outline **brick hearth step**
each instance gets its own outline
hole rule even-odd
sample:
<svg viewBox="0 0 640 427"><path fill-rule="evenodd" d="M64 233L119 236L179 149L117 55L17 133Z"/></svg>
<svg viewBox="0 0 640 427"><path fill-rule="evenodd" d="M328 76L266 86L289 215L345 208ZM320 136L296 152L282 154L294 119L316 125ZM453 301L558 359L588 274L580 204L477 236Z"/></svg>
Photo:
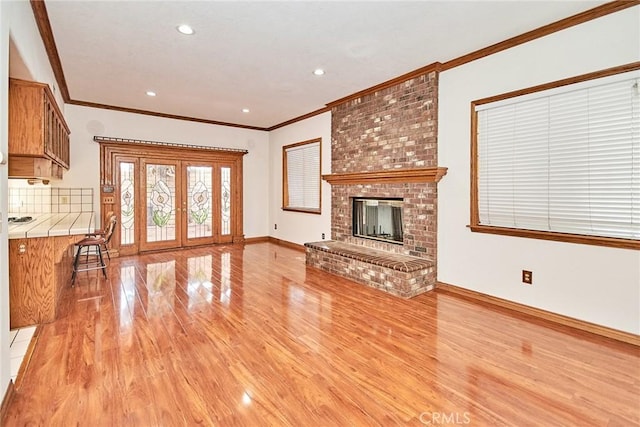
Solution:
<svg viewBox="0 0 640 427"><path fill-rule="evenodd" d="M435 284L435 263L431 260L398 253L394 253L338 241L321 241L306 243L306 264L333 273L404 298L409 298L433 289Z"/></svg>

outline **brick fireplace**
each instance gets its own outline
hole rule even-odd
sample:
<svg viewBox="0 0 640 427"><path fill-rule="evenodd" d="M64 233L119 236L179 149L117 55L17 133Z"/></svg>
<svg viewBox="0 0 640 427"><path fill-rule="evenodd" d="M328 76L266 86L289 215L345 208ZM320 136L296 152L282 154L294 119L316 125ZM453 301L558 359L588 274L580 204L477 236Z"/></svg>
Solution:
<svg viewBox="0 0 640 427"><path fill-rule="evenodd" d="M432 289L435 283L437 246L437 182L447 170L437 166L437 105L438 73L435 69L401 82L342 102L338 101L332 106L332 174L322 177L332 184L331 228L333 241L362 248L364 253L373 248L379 255L404 256L409 260L415 258L431 262L432 267L424 271L419 284L399 291L372 282L370 278L372 272L356 271L346 264L339 267L329 264L336 261L320 257L307 244L307 263L402 296L409 296ZM402 245L352 236L352 206L354 197L373 198L403 198L403 222L404 236ZM390 283L394 271L382 271L381 275Z"/></svg>

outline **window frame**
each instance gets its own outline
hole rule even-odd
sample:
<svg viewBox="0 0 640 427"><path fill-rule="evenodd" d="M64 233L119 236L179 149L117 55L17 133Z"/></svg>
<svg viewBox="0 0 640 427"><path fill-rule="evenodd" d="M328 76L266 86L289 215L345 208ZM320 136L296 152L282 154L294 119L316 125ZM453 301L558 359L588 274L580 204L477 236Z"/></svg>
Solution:
<svg viewBox="0 0 640 427"><path fill-rule="evenodd" d="M611 247L630 249L640 249L640 240L610 237L595 236L549 231L532 230L480 224L478 186L478 121L476 107L480 105L530 94L564 86L615 75L640 69L640 62L627 64L552 82L510 92L477 100L471 102L471 166L470 223L468 227L472 232L476 232L555 241Z"/></svg>
<svg viewBox="0 0 640 427"><path fill-rule="evenodd" d="M317 214L321 214L322 206L322 138L316 138L282 146L282 210L304 213ZM318 144L318 208L313 208L295 207L289 206L289 189L288 160L287 153L289 150L311 144Z"/></svg>

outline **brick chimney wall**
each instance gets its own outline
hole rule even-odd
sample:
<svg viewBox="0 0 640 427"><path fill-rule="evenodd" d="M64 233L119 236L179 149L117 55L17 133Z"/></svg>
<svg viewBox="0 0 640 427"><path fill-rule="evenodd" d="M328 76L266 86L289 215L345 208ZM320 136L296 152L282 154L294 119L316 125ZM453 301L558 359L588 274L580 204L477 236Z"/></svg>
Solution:
<svg viewBox="0 0 640 427"><path fill-rule="evenodd" d="M387 170L437 167L437 120L438 72L432 71L392 86L337 105L332 110L332 173L375 172ZM332 185L332 238L339 241L436 260L437 207L437 183L386 183L378 184ZM381 242L352 236L352 197L403 197L404 233L403 245Z"/></svg>
<svg viewBox="0 0 640 427"><path fill-rule="evenodd" d="M417 77L396 85L341 104L332 109L332 173L341 173L375 171L402 168L419 168L437 166L437 88L438 76L435 71Z"/></svg>

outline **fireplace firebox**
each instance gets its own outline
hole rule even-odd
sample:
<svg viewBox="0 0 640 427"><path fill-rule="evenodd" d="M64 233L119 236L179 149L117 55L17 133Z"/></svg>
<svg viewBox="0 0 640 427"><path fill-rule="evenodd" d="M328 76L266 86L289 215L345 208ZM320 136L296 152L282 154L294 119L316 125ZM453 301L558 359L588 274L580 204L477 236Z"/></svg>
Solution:
<svg viewBox="0 0 640 427"><path fill-rule="evenodd" d="M353 236L363 238L376 240L403 245L403 198L362 198L354 197L352 205L352 216L353 220L352 229Z"/></svg>

